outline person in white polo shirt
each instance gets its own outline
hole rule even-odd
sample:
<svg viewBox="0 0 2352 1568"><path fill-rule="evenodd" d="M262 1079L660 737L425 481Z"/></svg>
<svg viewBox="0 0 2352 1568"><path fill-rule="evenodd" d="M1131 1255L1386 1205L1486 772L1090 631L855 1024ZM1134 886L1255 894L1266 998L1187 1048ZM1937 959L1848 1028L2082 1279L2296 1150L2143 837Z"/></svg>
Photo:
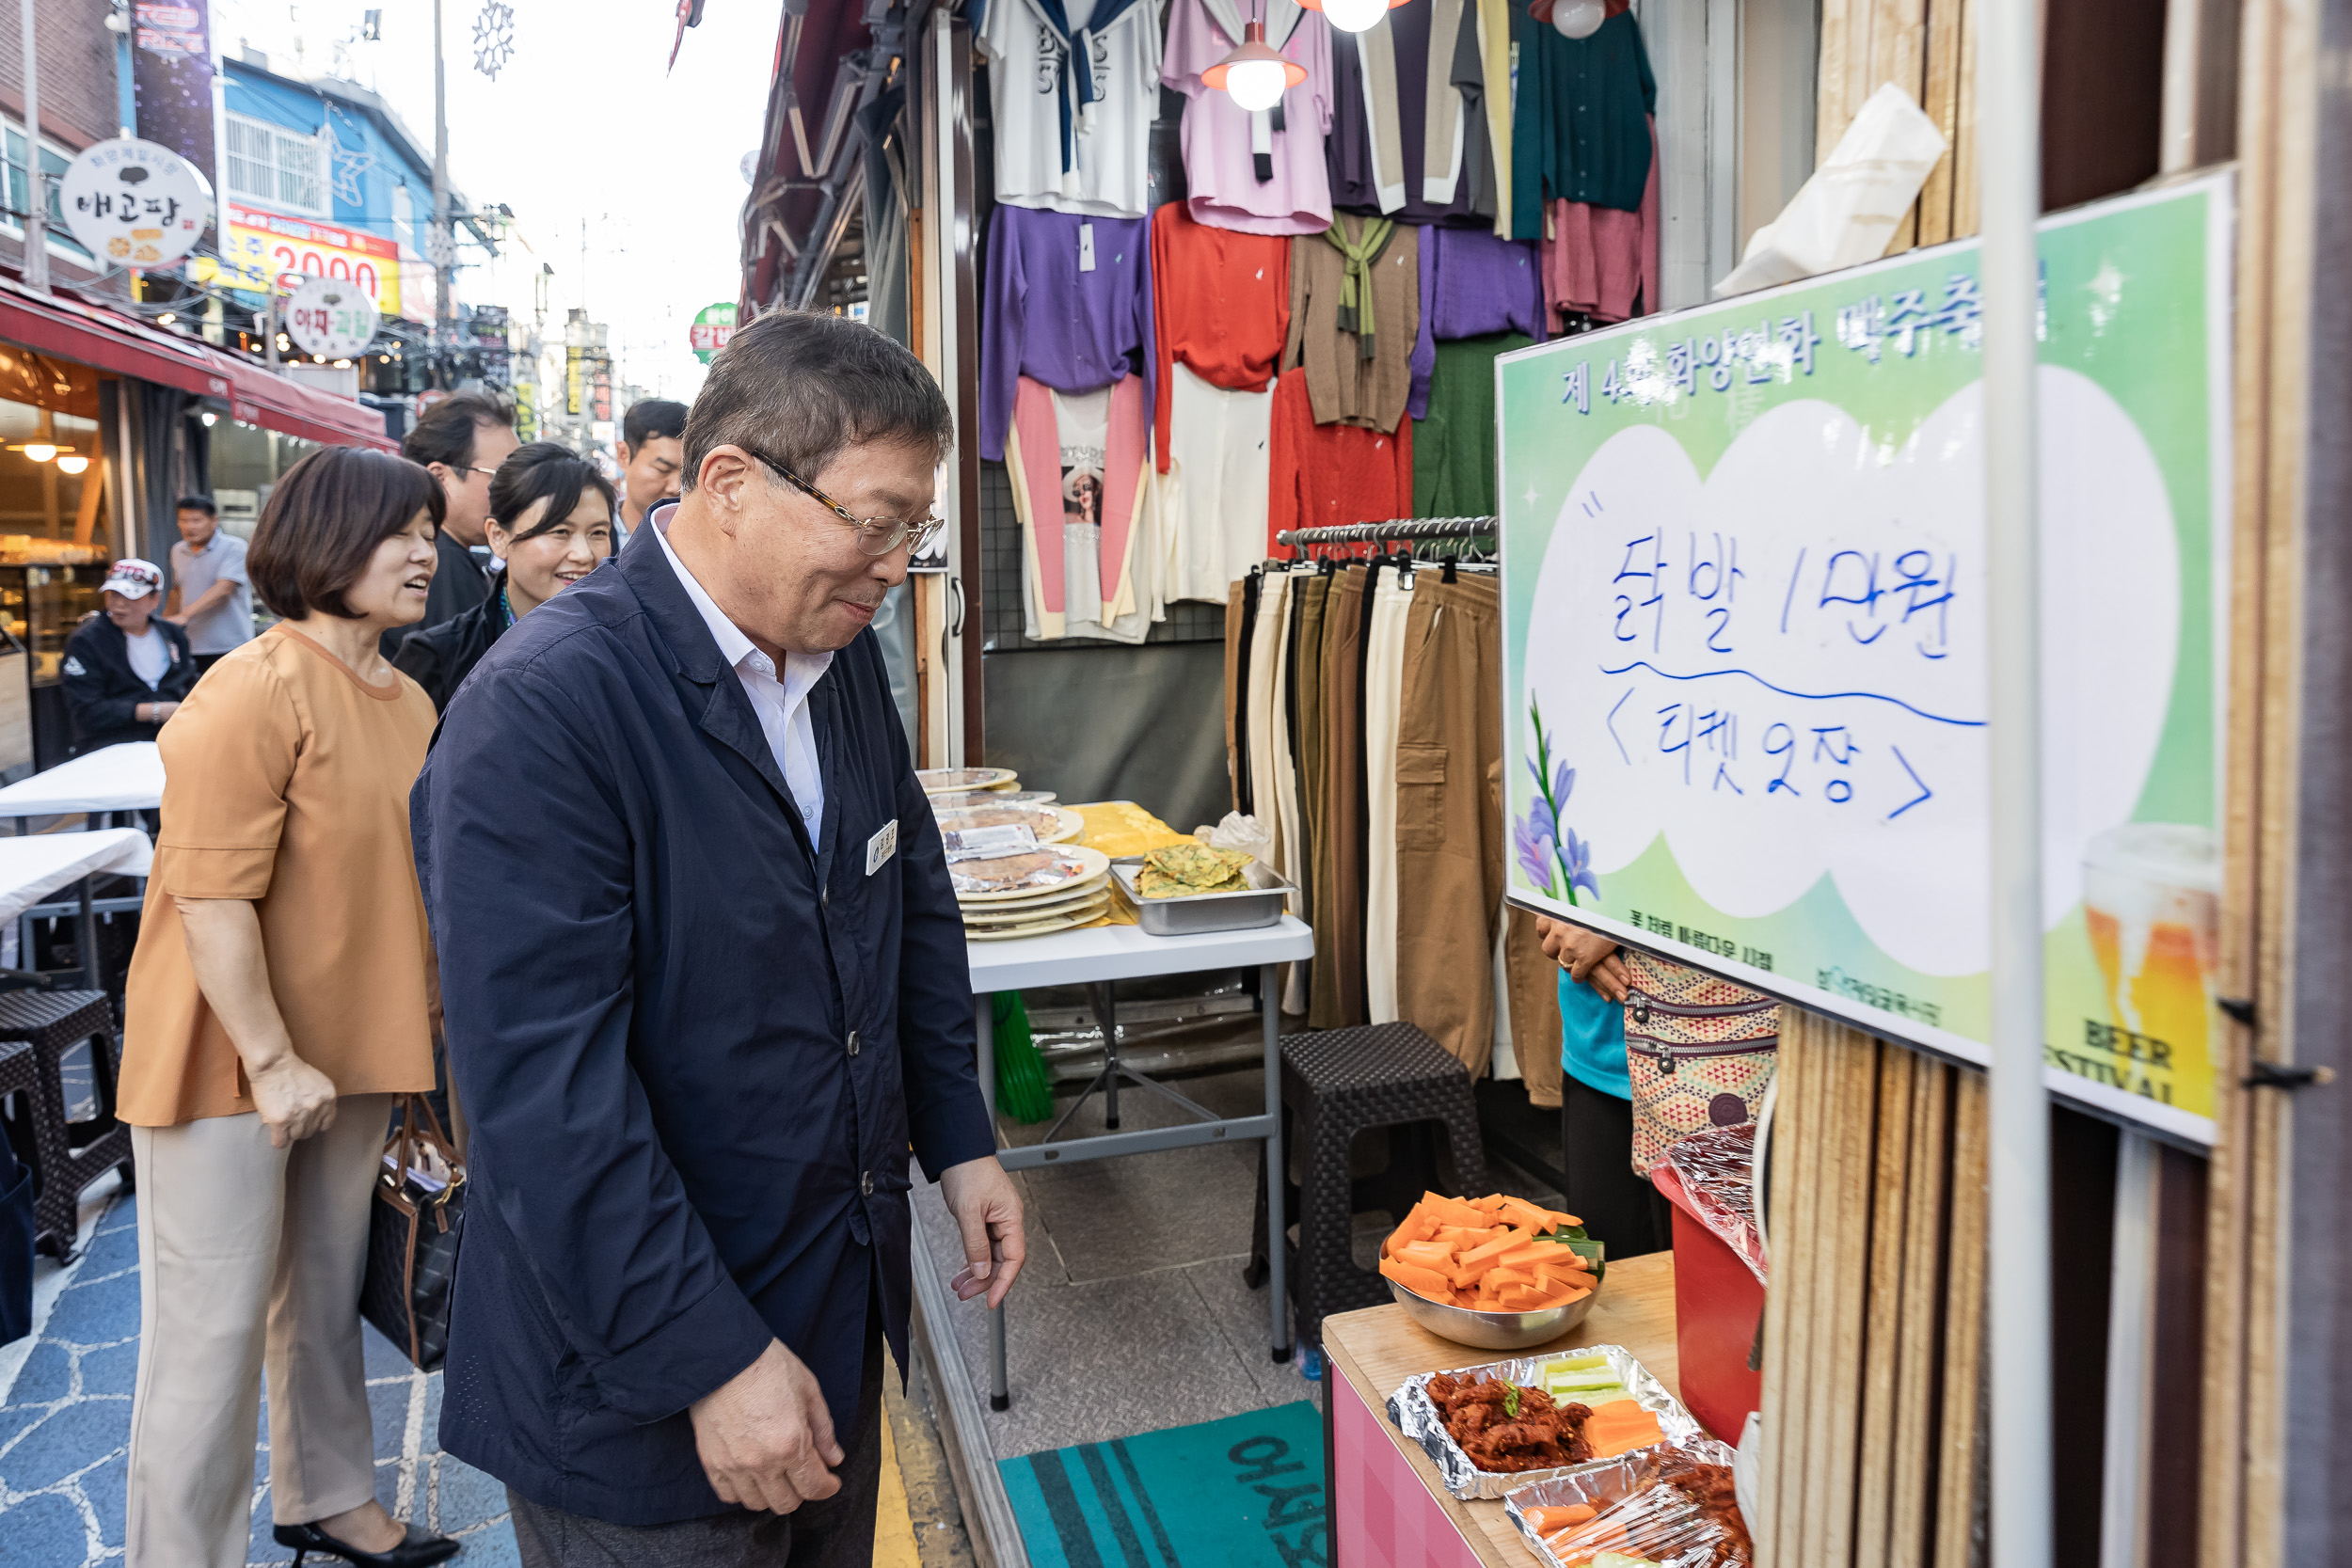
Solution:
<svg viewBox="0 0 2352 1568"><path fill-rule="evenodd" d="M60 669L62 688L72 720L74 753L80 755L119 742L152 741L194 686L199 674L184 632L157 615L163 574L154 563L135 558L117 561L102 587L105 610L87 615L69 639Z"/></svg>
<svg viewBox="0 0 2352 1568"><path fill-rule="evenodd" d="M184 629L199 676L221 657L255 636L245 540L219 531L216 507L209 497L192 494L177 501L176 520L182 538L170 549L172 583L163 618Z"/></svg>

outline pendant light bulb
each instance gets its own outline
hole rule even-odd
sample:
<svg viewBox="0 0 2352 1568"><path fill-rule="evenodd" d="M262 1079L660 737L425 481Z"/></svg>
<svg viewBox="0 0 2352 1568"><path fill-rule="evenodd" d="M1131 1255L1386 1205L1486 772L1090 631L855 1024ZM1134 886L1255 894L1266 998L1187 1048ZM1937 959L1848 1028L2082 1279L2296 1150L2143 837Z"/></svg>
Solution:
<svg viewBox="0 0 2352 1568"><path fill-rule="evenodd" d="M1582 40L1597 32L1607 19L1607 11L1603 0L1553 0L1552 23L1559 35L1570 40Z"/></svg>
<svg viewBox="0 0 2352 1568"><path fill-rule="evenodd" d="M1391 6L1391 0L1324 0L1322 8L1330 25L1348 33L1361 33L1376 24L1387 12Z"/></svg>
<svg viewBox="0 0 2352 1568"><path fill-rule="evenodd" d="M1202 73L1203 84L1212 89L1226 91L1239 108L1251 112L1272 109L1288 87L1306 81L1306 69L1274 51L1266 42L1263 23L1252 20L1245 24L1245 41Z"/></svg>
<svg viewBox="0 0 2352 1568"><path fill-rule="evenodd" d="M1279 62L1251 59L1235 62L1229 70L1226 80L1226 89L1237 106L1248 111L1269 110L1279 101L1287 86L1286 73Z"/></svg>
<svg viewBox="0 0 2352 1568"><path fill-rule="evenodd" d="M90 458L78 454L65 453L59 455L56 460L59 471L70 476L77 476L86 471L90 464Z"/></svg>
<svg viewBox="0 0 2352 1568"><path fill-rule="evenodd" d="M42 442L25 443L22 450L29 460L35 463L48 463L58 455L58 448L53 444Z"/></svg>

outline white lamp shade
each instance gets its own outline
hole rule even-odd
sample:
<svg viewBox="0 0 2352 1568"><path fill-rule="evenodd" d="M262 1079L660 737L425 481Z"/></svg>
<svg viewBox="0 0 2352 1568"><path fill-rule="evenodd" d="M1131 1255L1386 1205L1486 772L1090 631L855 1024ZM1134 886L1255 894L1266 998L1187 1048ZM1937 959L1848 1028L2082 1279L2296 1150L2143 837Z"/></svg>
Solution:
<svg viewBox="0 0 2352 1568"><path fill-rule="evenodd" d="M1600 27L1608 17L1603 0L1554 0L1551 24L1564 38L1581 40L1589 37Z"/></svg>
<svg viewBox="0 0 2352 1568"><path fill-rule="evenodd" d="M1287 86L1287 74L1282 66L1275 61L1250 59L1234 62L1228 70L1224 86L1236 105L1249 111L1271 109L1280 99Z"/></svg>
<svg viewBox="0 0 2352 1568"><path fill-rule="evenodd" d="M42 442L25 443L22 450L29 460L38 463L46 463L57 456L58 449L53 444Z"/></svg>
<svg viewBox="0 0 2352 1568"><path fill-rule="evenodd" d="M1330 25L1351 33L1360 33L1378 22L1390 8L1390 0L1324 0L1323 9Z"/></svg>
<svg viewBox="0 0 2352 1568"><path fill-rule="evenodd" d="M79 475L88 468L90 462L88 457L77 454L59 454L56 460L59 471L70 476Z"/></svg>

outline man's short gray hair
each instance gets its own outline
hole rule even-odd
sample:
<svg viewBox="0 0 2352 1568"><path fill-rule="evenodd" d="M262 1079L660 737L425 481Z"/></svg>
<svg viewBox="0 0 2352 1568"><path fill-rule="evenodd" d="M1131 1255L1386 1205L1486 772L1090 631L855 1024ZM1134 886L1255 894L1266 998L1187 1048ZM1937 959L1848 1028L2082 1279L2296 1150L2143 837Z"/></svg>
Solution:
<svg viewBox="0 0 2352 1568"><path fill-rule="evenodd" d="M813 483L845 447L871 442L930 447L935 462L953 443L953 418L940 388L919 359L897 341L861 323L827 313L777 310L739 328L714 359L708 377L693 403L683 436L683 489L693 489L706 456L723 444L757 450Z"/></svg>

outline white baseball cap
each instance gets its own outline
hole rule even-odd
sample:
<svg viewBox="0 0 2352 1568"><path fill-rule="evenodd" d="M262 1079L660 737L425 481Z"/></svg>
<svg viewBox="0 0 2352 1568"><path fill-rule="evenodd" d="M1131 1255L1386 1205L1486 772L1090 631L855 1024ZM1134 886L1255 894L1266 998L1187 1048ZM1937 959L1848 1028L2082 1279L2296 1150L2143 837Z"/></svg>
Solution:
<svg viewBox="0 0 2352 1568"><path fill-rule="evenodd" d="M141 598L159 592L163 582L162 570L152 562L138 558L126 558L114 562L101 591L118 593L128 598Z"/></svg>

